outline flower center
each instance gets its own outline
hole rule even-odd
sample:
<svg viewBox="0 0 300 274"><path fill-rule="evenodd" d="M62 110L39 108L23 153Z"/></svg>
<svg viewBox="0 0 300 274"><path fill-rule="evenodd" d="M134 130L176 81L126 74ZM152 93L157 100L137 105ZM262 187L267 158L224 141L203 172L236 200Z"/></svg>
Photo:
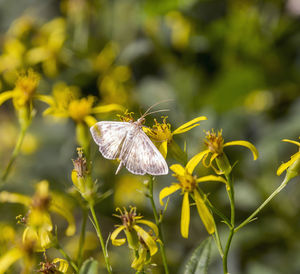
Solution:
<svg viewBox="0 0 300 274"><path fill-rule="evenodd" d="M82 122L86 116L90 115L92 111L92 106L94 102L94 97L90 96L88 98L84 98L77 100L72 101L69 106L69 115L74 121L78 122Z"/></svg>
<svg viewBox="0 0 300 274"><path fill-rule="evenodd" d="M222 131L218 131L218 136L212 129L212 132L206 132L206 138L205 143L211 153L215 153L219 155L223 154L223 150L224 140L222 135Z"/></svg>
<svg viewBox="0 0 300 274"><path fill-rule="evenodd" d="M186 173L184 176L176 175L177 178L180 183L181 187L183 190L184 191L193 192L196 186L196 182L195 177L190 174Z"/></svg>
<svg viewBox="0 0 300 274"><path fill-rule="evenodd" d="M168 141L168 144L172 139L171 125L168 123L166 123L167 116L165 117L163 117L163 121L162 123L158 123L156 119L154 119L155 125L153 125L152 130L147 133L151 139L152 138L155 141L159 142Z"/></svg>

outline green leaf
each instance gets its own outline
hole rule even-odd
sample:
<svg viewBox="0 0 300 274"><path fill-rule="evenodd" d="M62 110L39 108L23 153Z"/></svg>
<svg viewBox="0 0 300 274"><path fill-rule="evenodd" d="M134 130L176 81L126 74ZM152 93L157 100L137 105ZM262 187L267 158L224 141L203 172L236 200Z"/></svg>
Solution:
<svg viewBox="0 0 300 274"><path fill-rule="evenodd" d="M79 271L79 274L98 274L98 262L92 258L90 258L86 260L83 264Z"/></svg>
<svg viewBox="0 0 300 274"><path fill-rule="evenodd" d="M210 257L211 247L211 237L205 239L195 250L192 254L187 263L185 266L184 274L207 274L208 266Z"/></svg>

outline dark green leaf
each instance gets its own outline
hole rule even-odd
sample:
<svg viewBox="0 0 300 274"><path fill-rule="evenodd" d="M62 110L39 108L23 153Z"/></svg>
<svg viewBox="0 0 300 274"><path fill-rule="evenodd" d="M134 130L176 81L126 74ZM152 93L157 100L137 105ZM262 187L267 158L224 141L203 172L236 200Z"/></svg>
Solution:
<svg viewBox="0 0 300 274"><path fill-rule="evenodd" d="M185 267L184 274L207 274L207 271L210 257L211 245L211 237L205 239L195 250L192 254L187 263Z"/></svg>
<svg viewBox="0 0 300 274"><path fill-rule="evenodd" d="M92 258L88 259L83 263L83 264L79 271L79 274L98 274L98 262Z"/></svg>

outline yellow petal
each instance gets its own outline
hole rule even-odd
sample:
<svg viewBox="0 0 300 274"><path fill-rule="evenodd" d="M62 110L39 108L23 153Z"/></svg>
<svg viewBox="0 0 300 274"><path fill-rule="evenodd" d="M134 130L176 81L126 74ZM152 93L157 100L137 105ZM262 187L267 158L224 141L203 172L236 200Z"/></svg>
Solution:
<svg viewBox="0 0 300 274"><path fill-rule="evenodd" d="M117 239L116 238L121 231L125 229L125 226L121 225L123 226L120 226L116 229L115 229L111 235L111 238L110 236L113 245L118 246L119 246L123 245L126 241L126 239L125 238Z"/></svg>
<svg viewBox="0 0 300 274"><path fill-rule="evenodd" d="M180 176L184 176L185 174L185 169L179 164L175 164L171 166L170 169L176 174Z"/></svg>
<svg viewBox="0 0 300 274"><path fill-rule="evenodd" d="M58 195L56 200L56 194L52 194L52 199L50 207L50 211L55 212L63 217L67 220L68 224L68 226L65 232L67 236L73 236L76 231L76 226L74 217L71 211L68 207L69 206L64 205L62 200L61 199Z"/></svg>
<svg viewBox="0 0 300 274"><path fill-rule="evenodd" d="M93 116L89 115L85 117L84 116L84 120L89 127L91 127L97 123L97 121Z"/></svg>
<svg viewBox="0 0 300 274"><path fill-rule="evenodd" d="M35 94L34 97L34 98L43 102L49 105L53 105L54 103L53 97L46 95L39 94Z"/></svg>
<svg viewBox="0 0 300 274"><path fill-rule="evenodd" d="M206 151L203 151L197 154L193 157L190 160L187 164L186 167L187 172L190 174L192 174L195 168L198 164L203 158L203 157L209 153L209 150L204 150Z"/></svg>
<svg viewBox="0 0 300 274"><path fill-rule="evenodd" d="M176 129L173 133L174 134L178 134L183 133L191 129L196 126L201 125L199 124L195 124L200 121L207 120L207 117L203 116L199 116L201 117L198 117L182 125Z"/></svg>
<svg viewBox="0 0 300 274"><path fill-rule="evenodd" d="M66 273L68 269L69 265L69 264L66 260L58 258L56 258L51 262L55 264L58 263L59 263L59 266L58 271L63 272L61 273Z"/></svg>
<svg viewBox="0 0 300 274"><path fill-rule="evenodd" d="M1 193L0 191L0 202L6 203L4 202L14 203L18 203L22 204L26 206L29 206L31 203L31 198L27 196L21 194L15 193L11 193L6 191L2 191Z"/></svg>
<svg viewBox="0 0 300 274"><path fill-rule="evenodd" d="M190 211L189 198L189 194L190 193L186 192L184 194L182 206L181 217L181 233L182 237L187 238L188 238L189 229L190 217Z"/></svg>
<svg viewBox="0 0 300 274"><path fill-rule="evenodd" d="M255 161L258 157L258 152L254 145L247 141L245 141L239 140L241 141L236 141L228 142L224 144L224 147L229 146L239 145L240 146L244 146L251 150L251 151L253 154L254 159Z"/></svg>
<svg viewBox="0 0 300 274"><path fill-rule="evenodd" d="M94 107L92 110L92 113L104 113L114 111L124 111L124 107L120 105L116 104L109 104L107 105Z"/></svg>
<svg viewBox="0 0 300 274"><path fill-rule="evenodd" d="M134 225L133 228L139 235L143 240L149 249L150 253L151 257L152 256L157 252L158 248L156 243L150 234L148 233L140 227L136 225Z"/></svg>
<svg viewBox="0 0 300 274"><path fill-rule="evenodd" d="M163 188L160 192L159 196L160 204L162 205L164 204L162 200L166 197L170 195L175 192L181 188L179 184L175 183L171 185L171 186Z"/></svg>
<svg viewBox="0 0 300 274"><path fill-rule="evenodd" d="M298 159L300 158L300 152L297 152L297 153L293 155L289 161L280 165L277 171L277 175L280 176L282 173L284 171L290 166Z"/></svg>
<svg viewBox="0 0 300 274"><path fill-rule="evenodd" d="M131 267L138 271L142 271L147 261L147 250L143 247L141 248L140 248L138 253L139 253L138 257L135 257L134 261L132 262Z"/></svg>
<svg viewBox="0 0 300 274"><path fill-rule="evenodd" d="M199 183L200 182L215 181L217 181L227 184L227 182L223 177L219 176L211 175L207 175L209 176L204 176L199 178L198 177L196 181Z"/></svg>
<svg viewBox="0 0 300 274"><path fill-rule="evenodd" d="M167 154L167 141L163 141L159 147L159 150L163 157L166 158Z"/></svg>
<svg viewBox="0 0 300 274"><path fill-rule="evenodd" d="M14 96L14 91L7 91L0 94L0 106L6 101Z"/></svg>
<svg viewBox="0 0 300 274"><path fill-rule="evenodd" d="M300 147L300 142L295 141L287 139L283 139L282 141L291 143L296 145Z"/></svg>
<svg viewBox="0 0 300 274"><path fill-rule="evenodd" d="M213 234L215 230L215 225L213 217L211 213L205 204L202 198L196 189L195 191L194 189L194 196L198 212L199 215L205 227L209 234Z"/></svg>
<svg viewBox="0 0 300 274"><path fill-rule="evenodd" d="M0 257L0 273L6 273L6 270L15 262L20 259L23 255L23 253L21 249L17 248L13 248Z"/></svg>
<svg viewBox="0 0 300 274"><path fill-rule="evenodd" d="M154 232L156 236L159 236L159 234L158 230L157 225L150 221L144 220L137 220L136 223L141 223L146 225L150 227Z"/></svg>

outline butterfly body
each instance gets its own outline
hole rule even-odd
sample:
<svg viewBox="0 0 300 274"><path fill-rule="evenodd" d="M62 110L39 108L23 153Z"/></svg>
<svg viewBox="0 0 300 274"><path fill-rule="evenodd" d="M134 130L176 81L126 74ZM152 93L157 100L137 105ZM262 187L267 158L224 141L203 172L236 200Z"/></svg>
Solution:
<svg viewBox="0 0 300 274"><path fill-rule="evenodd" d="M151 175L163 175L168 173L168 167L166 161L155 146L144 132L142 126L145 117L141 117L137 121L125 122L104 121L96 123L90 130L94 140L97 144L102 155L107 159L119 159L120 163L116 172L116 175L124 165L131 173L138 175L143 175L147 173Z"/></svg>

